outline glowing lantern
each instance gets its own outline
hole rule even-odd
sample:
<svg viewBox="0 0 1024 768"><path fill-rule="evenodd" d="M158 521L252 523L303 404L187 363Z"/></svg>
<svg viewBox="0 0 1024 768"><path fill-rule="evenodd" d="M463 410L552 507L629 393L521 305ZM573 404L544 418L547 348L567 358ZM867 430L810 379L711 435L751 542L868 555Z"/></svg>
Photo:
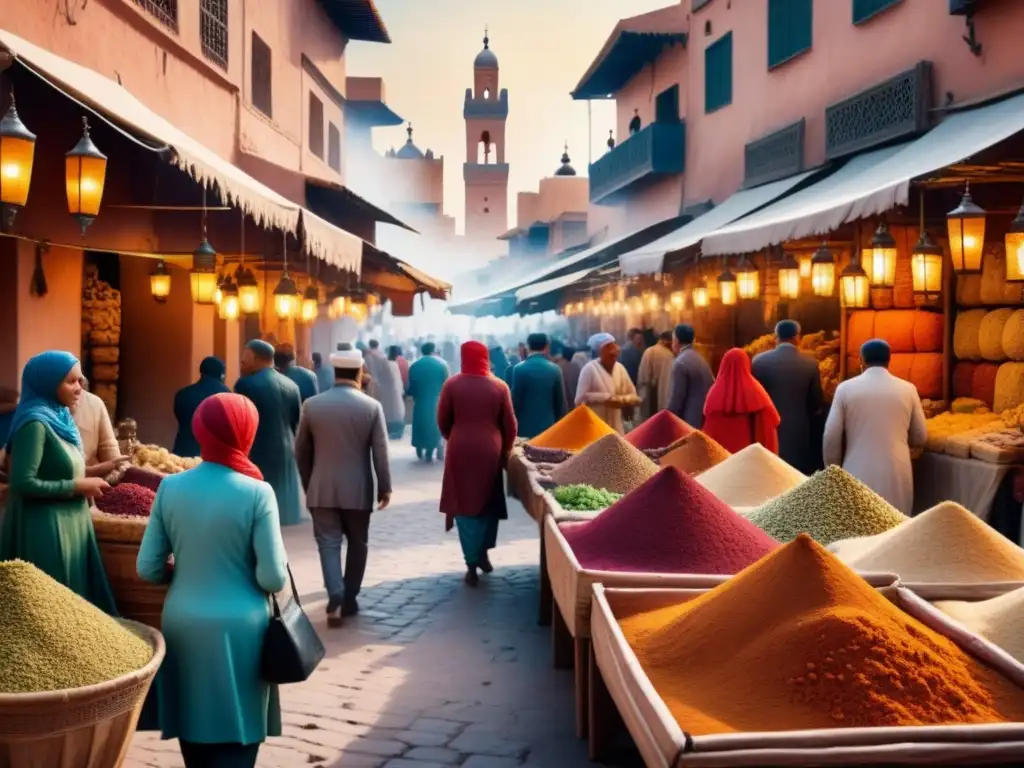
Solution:
<svg viewBox="0 0 1024 768"><path fill-rule="evenodd" d="M19 117L12 92L11 104L7 112L0 121L0 204L4 205L5 217L5 225L10 226L18 210L26 205L32 174L36 135L29 131Z"/></svg>
<svg viewBox="0 0 1024 768"><path fill-rule="evenodd" d="M300 303L298 288L286 270L274 290L274 301L275 311L279 319L285 320L293 318L297 315Z"/></svg>
<svg viewBox="0 0 1024 768"><path fill-rule="evenodd" d="M681 291L676 291L671 294L669 302L671 308L678 310L684 309L685 305L685 294Z"/></svg>
<svg viewBox="0 0 1024 768"><path fill-rule="evenodd" d="M812 273L812 255L804 254L799 257L799 275L801 279L807 279L811 277Z"/></svg>
<svg viewBox="0 0 1024 768"><path fill-rule="evenodd" d="M158 260L149 277L150 283L151 294L155 301L162 303L166 302L171 290L171 276L167 269L163 260Z"/></svg>
<svg viewBox="0 0 1024 768"><path fill-rule="evenodd" d="M927 297L941 293L942 287L943 253L942 248L933 242L926 231L922 230L919 240L912 251L911 260L911 265L913 288L915 294ZM1010 269L1008 261L1007 272Z"/></svg>
<svg viewBox="0 0 1024 768"><path fill-rule="evenodd" d="M236 270L235 281L238 291L240 312L249 315L258 313L260 308L258 283L252 271L247 268L241 266Z"/></svg>
<svg viewBox="0 0 1024 768"><path fill-rule="evenodd" d="M825 243L814 255L811 261L812 265L811 276L813 294L820 297L830 297L834 293L836 274L836 262L834 256Z"/></svg>
<svg viewBox="0 0 1024 768"><path fill-rule="evenodd" d="M358 322L362 322L367 319L369 307L366 294L362 291L353 291L348 300L347 315Z"/></svg>
<svg viewBox="0 0 1024 768"><path fill-rule="evenodd" d="M692 290L692 301L694 308L698 308L702 309L708 307L710 303L710 299L706 280L702 279L698 285Z"/></svg>
<svg viewBox="0 0 1024 768"><path fill-rule="evenodd" d="M220 319L228 321L238 320L240 313L239 291L238 287L230 277L227 277L222 285L220 289L222 294L218 309Z"/></svg>
<svg viewBox="0 0 1024 768"><path fill-rule="evenodd" d="M1006 259L1006 280L1016 282L1024 282L1024 203L1011 225L1005 237Z"/></svg>
<svg viewBox="0 0 1024 768"><path fill-rule="evenodd" d="M748 259L744 256L737 266L736 273L736 286L739 299L746 300L751 300L760 298L759 269Z"/></svg>
<svg viewBox="0 0 1024 768"><path fill-rule="evenodd" d="M657 311L662 307L662 301L656 293L650 293L647 298L647 309L653 312Z"/></svg>
<svg viewBox="0 0 1024 768"><path fill-rule="evenodd" d="M843 269L840 278L840 297L842 306L849 309L860 309L870 307L870 282L867 274L858 261L852 261L849 265Z"/></svg>
<svg viewBox="0 0 1024 768"><path fill-rule="evenodd" d="M869 282L872 288L892 288L895 284L897 253L897 245L895 239L889 231L885 223L880 223L872 239L867 261Z"/></svg>
<svg viewBox="0 0 1024 768"><path fill-rule="evenodd" d="M801 267L791 254L784 254L783 260L778 269L778 281L780 298L784 299L798 299L800 291Z"/></svg>
<svg viewBox="0 0 1024 768"><path fill-rule="evenodd" d="M986 221L986 212L974 203L969 191L969 182L959 206L947 214L947 224L951 259L954 272L958 274L967 273L977 273L981 271Z"/></svg>
<svg viewBox="0 0 1024 768"><path fill-rule="evenodd" d="M217 288L216 259L217 255L205 236L193 255L193 265L190 275L192 300L198 304L213 304Z"/></svg>
<svg viewBox="0 0 1024 768"><path fill-rule="evenodd" d="M310 323L314 322L318 318L319 312L319 292L315 284L310 283L304 291L301 306L301 318L303 322Z"/></svg>
<svg viewBox="0 0 1024 768"><path fill-rule="evenodd" d="M76 146L66 154L66 189L69 212L79 223L83 235L88 227L99 213L104 190L107 158L96 146L91 139L87 118L83 118L83 134Z"/></svg>
<svg viewBox="0 0 1024 768"><path fill-rule="evenodd" d="M213 302L219 307L222 301L223 295L223 287L227 279L223 275L218 273L217 278L217 287L214 293Z"/></svg>
<svg viewBox="0 0 1024 768"><path fill-rule="evenodd" d="M737 304L737 283L735 275L727 268L719 276L717 280L720 299L723 305L730 306Z"/></svg>

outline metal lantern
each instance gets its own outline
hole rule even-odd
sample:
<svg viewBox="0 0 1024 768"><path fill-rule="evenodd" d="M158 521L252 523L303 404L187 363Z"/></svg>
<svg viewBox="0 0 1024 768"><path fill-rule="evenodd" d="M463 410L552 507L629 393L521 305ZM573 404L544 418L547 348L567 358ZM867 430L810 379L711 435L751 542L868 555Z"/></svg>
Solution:
<svg viewBox="0 0 1024 768"><path fill-rule="evenodd" d="M350 317L358 322L362 322L367 319L369 312L369 308L368 299L365 291L357 290L352 292L348 300L348 304L346 314Z"/></svg>
<svg viewBox="0 0 1024 768"><path fill-rule="evenodd" d="M981 271L986 221L986 212L974 203L970 194L968 182L960 206L947 214L947 223L950 252L953 270L956 274L977 273Z"/></svg>
<svg viewBox="0 0 1024 768"><path fill-rule="evenodd" d="M710 300L707 281L702 279L693 290L692 295L692 299L693 307L699 309L707 308L710 304Z"/></svg>
<svg viewBox="0 0 1024 768"><path fill-rule="evenodd" d="M216 260L217 254L204 235L203 240L193 254L193 266L190 274L192 299L196 304L213 305L217 287Z"/></svg>
<svg viewBox="0 0 1024 768"><path fill-rule="evenodd" d="M801 279L809 279L812 274L812 256L808 254L802 254L799 258L799 275Z"/></svg>
<svg viewBox="0 0 1024 768"><path fill-rule="evenodd" d="M851 261L842 271L840 278L840 298L842 306L849 309L862 309L870 306L870 283L868 275L859 262Z"/></svg>
<svg viewBox="0 0 1024 768"><path fill-rule="evenodd" d="M801 271L801 267L791 254L785 253L778 270L778 281L780 298L784 300L794 300L798 298L800 293Z"/></svg>
<svg viewBox="0 0 1024 768"><path fill-rule="evenodd" d="M922 230L920 237L912 252L911 259L911 268L914 294L927 297L934 296L942 292L943 249L933 242L927 232ZM1006 270L1009 272L1009 263Z"/></svg>
<svg viewBox="0 0 1024 768"><path fill-rule="evenodd" d="M240 312L249 315L258 313L260 309L259 292L259 285L252 271L245 267L240 266L236 271L234 280L238 290Z"/></svg>
<svg viewBox="0 0 1024 768"><path fill-rule="evenodd" d="M811 277L812 289L815 296L824 297L831 297L834 293L836 277L836 262L833 254L823 241L821 248L811 258Z"/></svg>
<svg viewBox="0 0 1024 768"><path fill-rule="evenodd" d="M730 306L737 304L737 283L735 275L726 267L722 273L718 276L717 280L719 292L719 297L723 305Z"/></svg>
<svg viewBox="0 0 1024 768"><path fill-rule="evenodd" d="M0 121L0 202L4 207L4 226L12 226L15 215L27 202L33 167L36 135L28 130L19 117L12 92L11 103L9 109Z"/></svg>
<svg viewBox="0 0 1024 768"><path fill-rule="evenodd" d="M227 321L236 320L240 317L240 307L239 290L237 284L228 276L222 284L220 288L221 292L221 300L218 307L218 312L220 319Z"/></svg>
<svg viewBox="0 0 1024 768"><path fill-rule="evenodd" d="M675 291L670 295L669 304L673 310L682 310L685 306L685 295L683 291Z"/></svg>
<svg viewBox="0 0 1024 768"><path fill-rule="evenodd" d="M158 260L155 266L149 274L151 295L157 303L165 303L171 291L171 276L163 260Z"/></svg>
<svg viewBox="0 0 1024 768"><path fill-rule="evenodd" d="M319 313L319 291L316 286L311 282L304 291L301 307L301 317L304 322L309 323L316 321Z"/></svg>
<svg viewBox="0 0 1024 768"><path fill-rule="evenodd" d="M736 286L739 299L744 300L749 300L758 299L760 295L759 270L749 259L744 256L740 261L736 269Z"/></svg>
<svg viewBox="0 0 1024 768"><path fill-rule="evenodd" d="M862 262L868 264L868 277L872 288L893 288L895 283L897 256L897 244L895 239L884 222L878 226L873 236L870 249L867 253L867 260Z"/></svg>
<svg viewBox="0 0 1024 768"><path fill-rule="evenodd" d="M83 235L88 227L99 213L104 190L107 158L93 143L87 118L83 117L83 134L76 146L66 154L65 173L67 199L70 213L79 223Z"/></svg>
<svg viewBox="0 0 1024 768"><path fill-rule="evenodd" d="M1006 259L1006 280L1016 282L1024 282L1024 205L1023 203L1016 217L1011 224L1005 237Z"/></svg>
<svg viewBox="0 0 1024 768"><path fill-rule="evenodd" d="M217 286L214 295L213 301L215 305L219 307L222 301L223 295L223 288L227 280L227 278L222 274L218 272L217 279Z"/></svg>
<svg viewBox="0 0 1024 768"><path fill-rule="evenodd" d="M296 284L287 271L285 271L273 292L275 311L279 319L285 320L293 318L298 314L300 302L299 292Z"/></svg>

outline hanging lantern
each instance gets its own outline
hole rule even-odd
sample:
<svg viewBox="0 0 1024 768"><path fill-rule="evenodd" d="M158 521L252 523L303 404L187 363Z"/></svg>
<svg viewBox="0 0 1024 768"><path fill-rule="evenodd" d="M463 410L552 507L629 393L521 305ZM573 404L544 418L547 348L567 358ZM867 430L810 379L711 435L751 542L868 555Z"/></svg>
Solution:
<svg viewBox="0 0 1024 768"><path fill-rule="evenodd" d="M301 317L304 322L309 323L315 322L319 314L319 291L316 286L311 282L304 291L301 307Z"/></svg>
<svg viewBox="0 0 1024 768"><path fill-rule="evenodd" d="M710 305L710 300L708 288L706 280L702 279L692 291L692 299L693 307L700 309L706 308Z"/></svg>
<svg viewBox="0 0 1024 768"><path fill-rule="evenodd" d="M809 279L812 274L812 256L809 254L802 254L799 258L799 275L801 279Z"/></svg>
<svg viewBox="0 0 1024 768"><path fill-rule="evenodd" d="M720 299L723 305L730 306L737 304L737 283L735 275L726 267L717 279Z"/></svg>
<svg viewBox="0 0 1024 768"><path fill-rule="evenodd" d="M858 261L852 260L842 271L840 278L840 294L841 306L850 309L862 309L870 306L870 283L868 275Z"/></svg>
<svg viewBox="0 0 1024 768"><path fill-rule="evenodd" d="M636 314L642 313L644 305L642 297L637 296L632 298L629 303L629 311L630 311Z"/></svg>
<svg viewBox="0 0 1024 768"><path fill-rule="evenodd" d="M625 284L620 283L615 290L615 294L616 300L620 302L624 302L627 297L627 292Z"/></svg>
<svg viewBox="0 0 1024 768"><path fill-rule="evenodd" d="M12 90L11 103L7 112L0 121L0 203L4 208L4 226L11 226L18 210L24 207L27 201L33 168L36 135L29 131L18 115Z"/></svg>
<svg viewBox="0 0 1024 768"><path fill-rule="evenodd" d="M867 260L869 281L872 288L892 288L895 284L895 280L897 256L897 244L895 239L888 229L887 225L883 221L878 227L872 238L871 245Z"/></svg>
<svg viewBox="0 0 1024 768"><path fill-rule="evenodd" d="M760 295L759 270L748 258L744 256L737 266L736 273L736 286L739 299L744 300L751 300L758 299Z"/></svg>
<svg viewBox="0 0 1024 768"><path fill-rule="evenodd" d="M794 258L791 254L784 253L783 258L778 270L778 281L780 298L786 300L794 300L798 298L800 292L801 266Z"/></svg>
<svg viewBox="0 0 1024 768"><path fill-rule="evenodd" d="M220 289L222 294L218 309L219 318L226 321L238 320L240 314L240 304L238 287L229 276L225 280Z"/></svg>
<svg viewBox="0 0 1024 768"><path fill-rule="evenodd" d="M836 262L833 254L828 248L824 241L821 247L812 258L811 282L814 295L821 297L830 297L834 293L836 274Z"/></svg>
<svg viewBox="0 0 1024 768"><path fill-rule="evenodd" d="M149 274L151 294L155 301L162 303L166 302L171 290L171 276L167 269L163 260L158 260L155 266Z"/></svg>
<svg viewBox="0 0 1024 768"><path fill-rule="evenodd" d="M93 143L87 118L83 117L83 134L76 146L66 154L66 189L69 212L79 223L83 236L88 227L99 213L104 190L107 158Z"/></svg>
<svg viewBox="0 0 1024 768"><path fill-rule="evenodd" d="M582 314L585 310L585 305L583 301L577 301L574 310L574 314Z"/></svg>
<svg viewBox="0 0 1024 768"><path fill-rule="evenodd" d="M670 296L669 304L672 309L681 310L685 308L685 295L683 291L674 291Z"/></svg>
<svg viewBox="0 0 1024 768"><path fill-rule="evenodd" d="M340 285L336 285L329 293L327 298L328 302L328 314L330 318L336 320L344 316L347 304L347 294Z"/></svg>
<svg viewBox="0 0 1024 768"><path fill-rule="evenodd" d="M922 230L920 237L912 252L911 259L911 266L913 286L913 293L927 297L940 294L942 289L943 249L933 242L927 232ZM1009 261L1007 269L1009 273Z"/></svg>
<svg viewBox="0 0 1024 768"><path fill-rule="evenodd" d="M193 254L193 266L190 273L192 298L195 303L208 305L213 304L217 286L216 262L217 254L204 235L202 242Z"/></svg>
<svg viewBox="0 0 1024 768"><path fill-rule="evenodd" d="M364 322L368 316L368 302L366 292L359 290L353 291L348 300L347 310L347 315L358 322Z"/></svg>
<svg viewBox="0 0 1024 768"><path fill-rule="evenodd" d="M216 280L217 284L213 299L214 304L219 307L222 301L223 295L223 287L227 279L224 275L218 273Z"/></svg>
<svg viewBox="0 0 1024 768"><path fill-rule="evenodd" d="M1006 280L1016 282L1024 282L1024 205L1023 203L1016 217L1011 224L1005 237L1006 259Z"/></svg>
<svg viewBox="0 0 1024 768"><path fill-rule="evenodd" d="M298 288L286 270L274 290L274 299L275 311L279 319L285 320L293 318L297 315L300 303Z"/></svg>
<svg viewBox="0 0 1024 768"><path fill-rule="evenodd" d="M958 274L977 273L981 271L986 221L986 212L974 203L970 193L968 183L963 197L959 206L947 214L947 223L950 252L953 270Z"/></svg>
<svg viewBox="0 0 1024 768"><path fill-rule="evenodd" d="M259 297L259 285L252 271L245 267L240 266L236 271L234 280L238 291L240 312L249 315L258 313L260 308Z"/></svg>
<svg viewBox="0 0 1024 768"><path fill-rule="evenodd" d="M652 292L648 294L646 302L648 310L653 312L659 310L662 305L662 301L658 295Z"/></svg>

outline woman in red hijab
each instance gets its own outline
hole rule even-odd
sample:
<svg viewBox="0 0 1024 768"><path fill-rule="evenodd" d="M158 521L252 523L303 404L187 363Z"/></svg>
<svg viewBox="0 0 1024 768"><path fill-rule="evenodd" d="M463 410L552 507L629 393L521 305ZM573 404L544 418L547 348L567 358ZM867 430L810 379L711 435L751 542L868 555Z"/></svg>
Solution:
<svg viewBox="0 0 1024 768"><path fill-rule="evenodd" d="M704 410L705 419L703 431L733 454L754 443L759 443L774 453L778 453L777 429L780 423L780 417L768 394L761 384L753 377L750 357L741 349L735 348L728 351L722 359L718 374L706 398Z"/></svg>
<svg viewBox="0 0 1024 768"><path fill-rule="evenodd" d="M221 393L204 400L193 416L193 432L200 446L203 463L188 471L162 479L138 554L137 569L141 578L154 583L167 583L169 557L174 556L174 567L162 615L162 629L166 642L166 657L155 687L159 702L159 726L165 739L178 738L185 766L253 767L261 742L282 732L277 688L264 682L260 673L261 651L270 616L267 594L282 591L289 580L275 494L248 456L256 434L258 415L253 403L239 394Z"/></svg>
<svg viewBox="0 0 1024 768"><path fill-rule="evenodd" d="M480 342L470 341L461 346L461 373L447 380L442 388L437 414L438 426L447 445L439 511L446 515L446 531L456 524L467 569L465 582L474 588L479 582L478 570L489 573L493 570L488 553L496 544L499 520L507 519L503 475L518 429L508 386L492 374L488 348Z"/></svg>

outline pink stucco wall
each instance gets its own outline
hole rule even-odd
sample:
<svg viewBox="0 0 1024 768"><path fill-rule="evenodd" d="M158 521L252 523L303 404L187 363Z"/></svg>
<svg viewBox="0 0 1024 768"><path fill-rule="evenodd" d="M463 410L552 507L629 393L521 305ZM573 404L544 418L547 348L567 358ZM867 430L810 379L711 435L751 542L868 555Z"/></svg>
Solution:
<svg viewBox="0 0 1024 768"><path fill-rule="evenodd" d="M543 221L550 221L565 213L571 212L575 213L586 211L589 198L589 181L583 177L550 177L539 180L539 202L536 213L538 218Z"/></svg>

